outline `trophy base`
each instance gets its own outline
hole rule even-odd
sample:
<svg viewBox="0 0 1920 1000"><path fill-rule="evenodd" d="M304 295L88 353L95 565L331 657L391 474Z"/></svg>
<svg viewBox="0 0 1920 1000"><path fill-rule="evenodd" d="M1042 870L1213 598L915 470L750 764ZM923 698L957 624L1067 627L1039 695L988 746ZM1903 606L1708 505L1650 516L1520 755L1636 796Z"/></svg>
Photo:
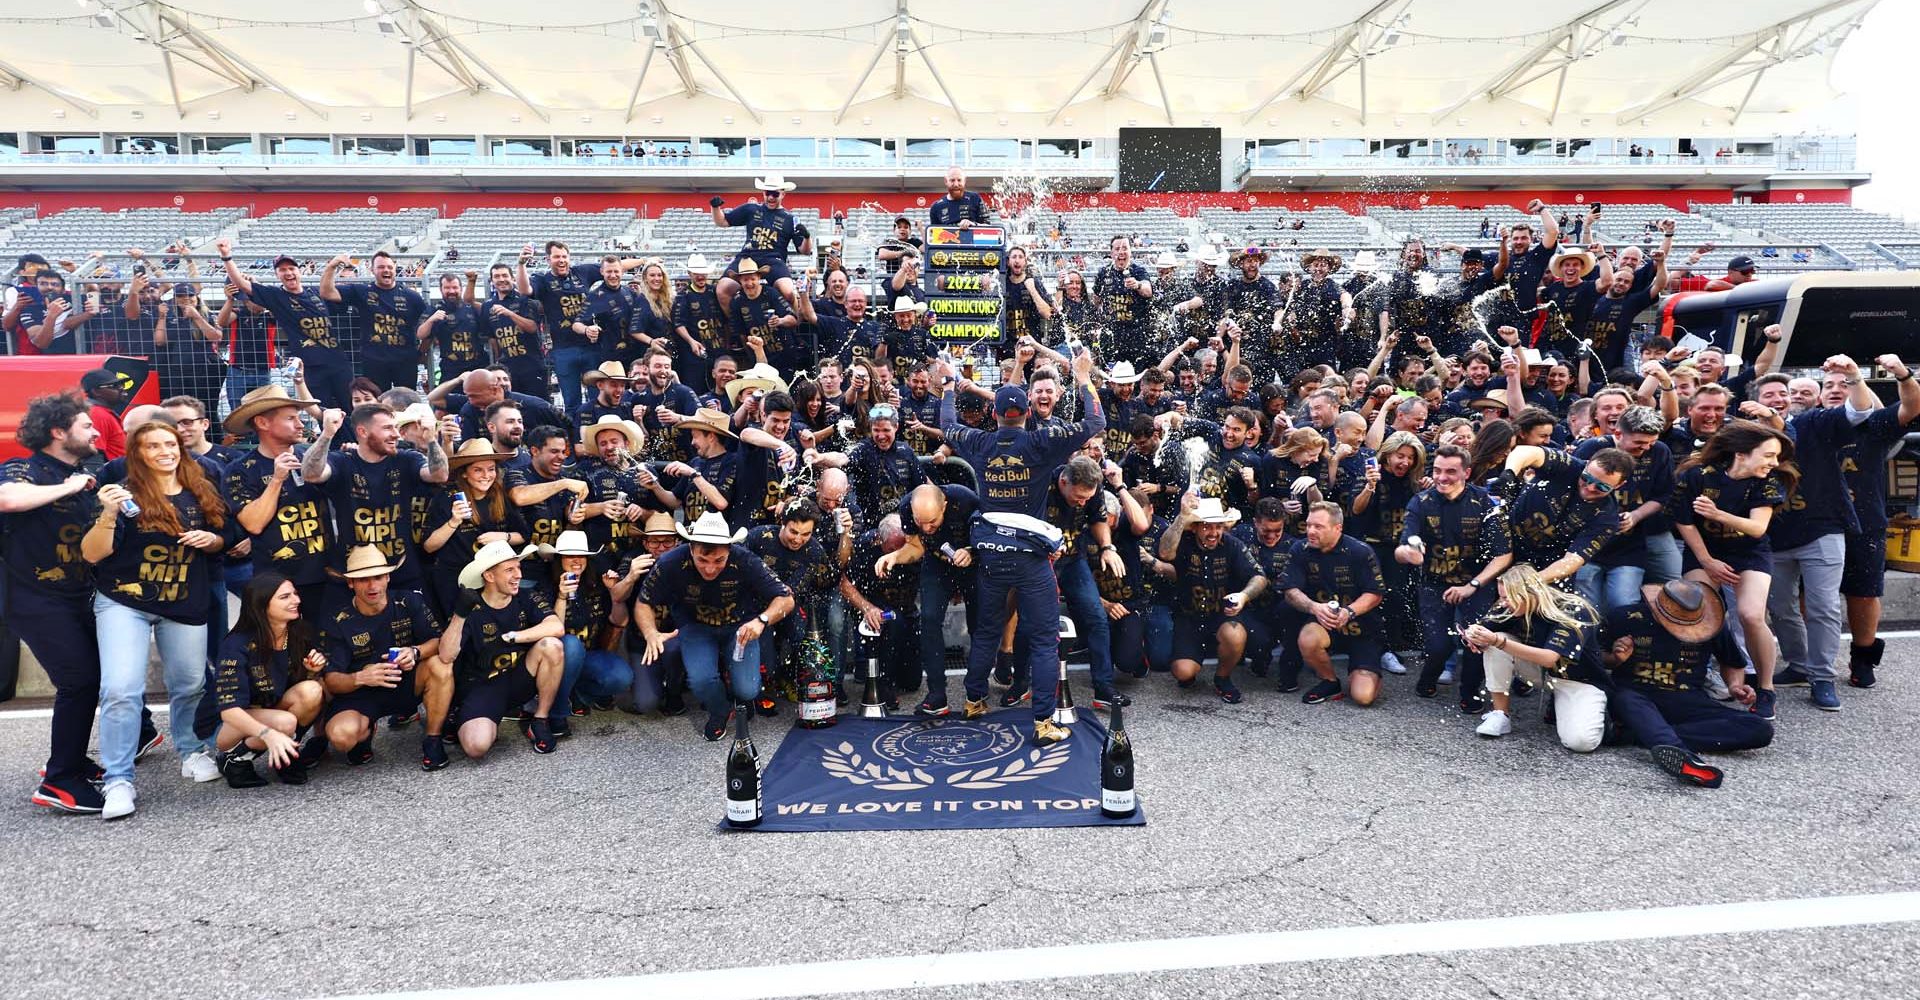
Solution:
<svg viewBox="0 0 1920 1000"><path fill-rule="evenodd" d="M890 717L890 713L884 704L862 704L859 710L860 718L877 719L884 719Z"/></svg>

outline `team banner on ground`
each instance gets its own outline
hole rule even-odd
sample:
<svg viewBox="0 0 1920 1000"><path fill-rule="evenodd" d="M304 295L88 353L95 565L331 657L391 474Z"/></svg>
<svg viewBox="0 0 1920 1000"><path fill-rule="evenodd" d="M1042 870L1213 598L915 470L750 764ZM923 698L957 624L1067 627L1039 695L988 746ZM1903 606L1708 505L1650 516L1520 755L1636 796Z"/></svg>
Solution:
<svg viewBox="0 0 1920 1000"><path fill-rule="evenodd" d="M1101 816L1100 759L1106 731L1086 710L1068 740L1046 747L1031 743L1032 713L1024 708L997 712L973 721L961 717L870 719L842 716L837 726L817 731L794 727L765 769L762 781L764 820L757 831L787 832L1143 825L1144 809L1123 821Z"/></svg>

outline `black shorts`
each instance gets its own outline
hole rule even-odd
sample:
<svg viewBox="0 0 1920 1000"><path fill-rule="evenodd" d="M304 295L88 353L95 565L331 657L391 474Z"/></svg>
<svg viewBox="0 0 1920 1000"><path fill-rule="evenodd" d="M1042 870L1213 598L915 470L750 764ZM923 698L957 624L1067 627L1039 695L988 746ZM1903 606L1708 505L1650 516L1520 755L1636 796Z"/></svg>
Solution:
<svg viewBox="0 0 1920 1000"><path fill-rule="evenodd" d="M1881 598L1884 593L1886 558L1886 533L1881 531L1870 533L1849 533L1845 535L1845 552L1839 590L1845 598Z"/></svg>
<svg viewBox="0 0 1920 1000"><path fill-rule="evenodd" d="M1376 634L1349 635L1336 632L1330 634L1331 641L1329 647L1329 654L1343 654L1347 656L1349 673L1356 670L1370 671L1377 674L1381 673L1381 659L1384 651L1382 643Z"/></svg>
<svg viewBox="0 0 1920 1000"><path fill-rule="evenodd" d="M770 261L763 261L746 252L741 252L727 265L726 274L737 278L737 271L742 262L749 259L754 259L764 280L770 284L781 279L792 279L792 274L785 259L779 256Z"/></svg>
<svg viewBox="0 0 1920 1000"><path fill-rule="evenodd" d="M524 662L491 678L467 683L459 693L459 706L456 726L478 719L497 722L509 708L517 708L537 694L537 688L533 676L527 671Z"/></svg>
<svg viewBox="0 0 1920 1000"><path fill-rule="evenodd" d="M1759 544L1727 552L1716 552L1709 548L1710 554L1727 564L1737 572L1749 572L1772 573L1772 555L1770 546L1763 538ZM1701 567L1691 548L1683 542L1680 546L1682 554L1682 574Z"/></svg>
<svg viewBox="0 0 1920 1000"><path fill-rule="evenodd" d="M1171 659L1176 660L1190 660L1197 663L1217 654L1219 628L1222 624L1235 623L1242 625L1248 631L1248 640L1245 649L1249 651L1260 648L1260 644L1267 634L1266 629L1253 617L1243 611L1242 615L1230 617L1222 615L1200 616L1174 615Z"/></svg>
<svg viewBox="0 0 1920 1000"><path fill-rule="evenodd" d="M350 711L359 713L371 720L377 720L388 716L412 714L419 706L420 698L415 689L415 673L407 672L395 688L365 687L334 697L329 706L329 717Z"/></svg>

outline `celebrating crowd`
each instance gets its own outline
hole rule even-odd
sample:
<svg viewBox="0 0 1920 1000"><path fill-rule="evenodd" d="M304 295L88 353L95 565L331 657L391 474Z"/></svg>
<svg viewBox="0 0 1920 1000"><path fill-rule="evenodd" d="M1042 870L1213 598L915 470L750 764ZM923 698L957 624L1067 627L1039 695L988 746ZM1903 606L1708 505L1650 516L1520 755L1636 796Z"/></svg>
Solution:
<svg viewBox="0 0 1920 1000"><path fill-rule="evenodd" d="M1838 355L1802 378L1775 371L1777 327L1750 361L1635 334L1634 317L1665 292L1670 248L1568 246L1546 205L1492 248L1434 247L1462 255L1460 275L1438 280L1420 241L1409 241L1390 275L1352 271L1326 250L1275 276L1259 248L1136 261L1124 236L1096 274L1059 273L1050 292L1018 246L1005 254L1002 339L953 345L936 341L914 243L895 241L874 284L788 267L813 239L780 204L791 183L770 176L754 201L712 199L714 224L744 231L738 256L671 276L659 261L612 257L578 265L559 241L482 275L443 275L434 302L396 283L392 258L375 255L367 283L336 282L337 257L311 288L291 257L266 281L224 261L229 298L216 324L194 310L183 335L231 353L183 382L163 368L165 403L123 410L128 385L105 369L29 404L18 439L31 456L4 466L6 617L56 685L50 753L35 803L117 819L135 811L135 760L169 743L192 781L301 783L326 756L369 764L377 730L419 726L422 769L485 756L509 722L538 754L553 753L590 712L693 714L708 741L722 738L734 711L775 715L823 678L845 699L854 664L878 659L882 700L930 717L1030 706L1036 743L1067 737L1052 720L1063 662L1084 656L1098 709L1166 672L1174 686L1239 704L1255 678L1310 705L1371 705L1400 686L1425 699L1448 687L1483 738L1509 735L1521 700L1542 691L1559 742L1575 753L1635 742L1682 782L1715 787L1723 773L1702 755L1770 744L1778 688L1804 684L1815 707L1836 712L1842 634L1853 687L1874 686L1886 519L1885 458L1920 412L1920 386L1898 356L1872 359L1898 390L1884 406L1855 360ZM63 334L61 290L28 272L16 310L37 345ZM956 170L929 221L962 228L990 221ZM142 704L156 650L170 704L164 734ZM945 669L949 617L968 642L958 706ZM297 357L291 389L266 378L269 353Z"/></svg>

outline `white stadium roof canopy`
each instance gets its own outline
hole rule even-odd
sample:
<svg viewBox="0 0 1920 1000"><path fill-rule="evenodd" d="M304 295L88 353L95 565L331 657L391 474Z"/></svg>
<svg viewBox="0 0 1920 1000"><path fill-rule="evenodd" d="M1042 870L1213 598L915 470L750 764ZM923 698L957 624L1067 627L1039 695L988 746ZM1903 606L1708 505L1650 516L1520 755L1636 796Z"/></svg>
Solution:
<svg viewBox="0 0 1920 1000"><path fill-rule="evenodd" d="M1311 4L1184 0L973 0L957 4L894 0L777 4L540 0L0 0L0 111L20 130L292 131L412 133L725 134L811 135L926 132L941 134L1087 134L1124 125L1218 125L1232 135L1433 134L1550 125L1560 134L1699 134L1765 131L1770 116L1816 108L1835 96L1827 78L1835 53L1878 0L1748 0L1735 4L1638 0L1538 0L1525 4L1411 0L1321 0Z"/></svg>

